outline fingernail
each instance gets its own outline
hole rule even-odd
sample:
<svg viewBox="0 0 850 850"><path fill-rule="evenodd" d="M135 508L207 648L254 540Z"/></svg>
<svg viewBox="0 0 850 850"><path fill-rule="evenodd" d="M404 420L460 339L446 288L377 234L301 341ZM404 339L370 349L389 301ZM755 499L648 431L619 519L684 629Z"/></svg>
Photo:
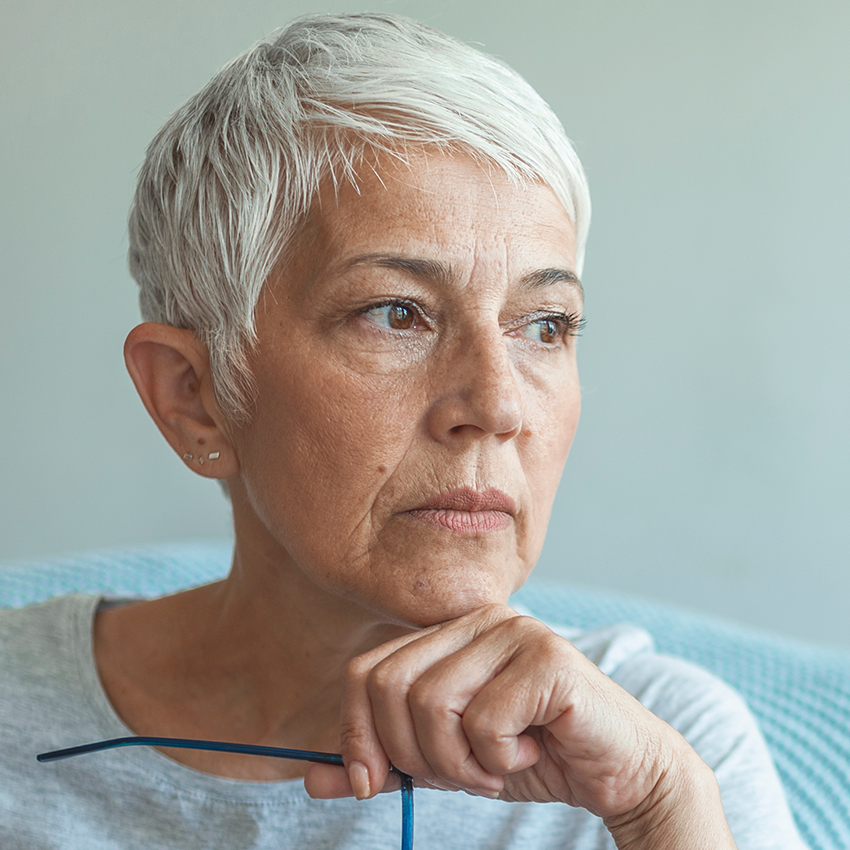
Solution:
<svg viewBox="0 0 850 850"><path fill-rule="evenodd" d="M370 794L370 786L368 770L365 765L357 761L351 761L348 766L348 772L349 780L357 800L362 800L369 798Z"/></svg>

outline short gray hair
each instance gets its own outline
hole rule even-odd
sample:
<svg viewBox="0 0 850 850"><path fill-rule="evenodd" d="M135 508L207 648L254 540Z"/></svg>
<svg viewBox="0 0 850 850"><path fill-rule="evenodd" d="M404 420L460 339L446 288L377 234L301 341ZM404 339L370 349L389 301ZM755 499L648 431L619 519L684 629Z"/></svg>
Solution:
<svg viewBox="0 0 850 850"><path fill-rule="evenodd" d="M313 15L296 19L229 63L170 117L147 148L129 218L129 267L140 288L142 318L194 330L208 347L216 393L224 411L236 420L246 419L253 396L247 352L255 340L255 312L261 289L286 248L293 242L323 180L355 180L355 170L367 150L403 158L406 150L425 147L464 153L503 170L512 180L540 180L551 187L576 225L577 266L581 270L590 216L590 196L582 166L558 118L528 83L502 62L415 21L395 15L367 13L337 16Z"/></svg>

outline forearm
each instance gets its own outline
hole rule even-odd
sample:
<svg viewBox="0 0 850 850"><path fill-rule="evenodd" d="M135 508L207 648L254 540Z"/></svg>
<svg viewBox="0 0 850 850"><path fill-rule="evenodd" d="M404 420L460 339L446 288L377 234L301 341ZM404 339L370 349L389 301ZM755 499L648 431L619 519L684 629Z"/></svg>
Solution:
<svg viewBox="0 0 850 850"><path fill-rule="evenodd" d="M735 850L736 846L724 813L719 787L712 771L682 739L670 767L662 776L652 794L634 810L623 815L607 818L603 821L611 833L619 850Z"/></svg>

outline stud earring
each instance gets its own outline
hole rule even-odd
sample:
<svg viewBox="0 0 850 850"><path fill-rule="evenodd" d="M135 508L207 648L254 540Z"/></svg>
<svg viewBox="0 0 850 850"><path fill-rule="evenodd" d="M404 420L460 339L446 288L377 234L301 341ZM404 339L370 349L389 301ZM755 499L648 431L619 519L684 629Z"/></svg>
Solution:
<svg viewBox="0 0 850 850"><path fill-rule="evenodd" d="M217 459L221 456L219 451L216 451L211 453L208 456L208 460L212 461Z"/></svg>
<svg viewBox="0 0 850 850"><path fill-rule="evenodd" d="M190 453L186 453L183 455L183 459L188 461L193 459L193 455Z"/></svg>

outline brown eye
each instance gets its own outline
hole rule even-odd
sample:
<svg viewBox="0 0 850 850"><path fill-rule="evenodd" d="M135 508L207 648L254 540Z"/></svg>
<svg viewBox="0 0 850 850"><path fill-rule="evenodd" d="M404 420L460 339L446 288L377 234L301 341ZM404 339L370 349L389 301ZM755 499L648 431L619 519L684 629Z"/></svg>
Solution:
<svg viewBox="0 0 850 850"><path fill-rule="evenodd" d="M562 314L552 314L531 320L521 328L522 335L531 340L550 347L557 346L568 337L576 335L576 331L583 325L583 321L577 316Z"/></svg>
<svg viewBox="0 0 850 850"><path fill-rule="evenodd" d="M549 344L556 342L558 338L560 329L554 321L548 320L544 320L539 323L539 337L542 342Z"/></svg>
<svg viewBox="0 0 850 850"><path fill-rule="evenodd" d="M405 330L410 328L414 325L415 317L414 312L410 308L400 304L389 305L387 309L387 317L389 326L394 329L401 330Z"/></svg>
<svg viewBox="0 0 850 850"><path fill-rule="evenodd" d="M523 328L523 335L528 338L546 345L551 345L556 343L563 337L563 331L562 324L554 318L543 318L532 321Z"/></svg>
<svg viewBox="0 0 850 850"><path fill-rule="evenodd" d="M416 328L419 314L415 308L400 302L392 302L367 309L361 314L375 324L393 330L407 330Z"/></svg>

